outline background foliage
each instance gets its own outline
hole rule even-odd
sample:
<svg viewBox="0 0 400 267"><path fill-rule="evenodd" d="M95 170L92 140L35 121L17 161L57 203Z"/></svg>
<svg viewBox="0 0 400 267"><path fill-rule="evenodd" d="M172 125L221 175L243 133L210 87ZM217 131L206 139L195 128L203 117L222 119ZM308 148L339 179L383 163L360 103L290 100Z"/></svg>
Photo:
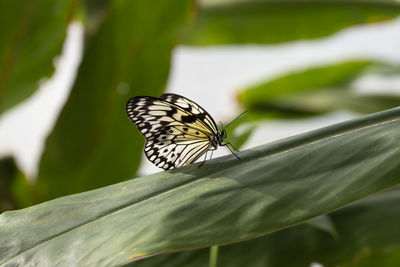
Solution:
<svg viewBox="0 0 400 267"><path fill-rule="evenodd" d="M0 0L0 114L4 115L8 110L33 94L39 86L41 79L52 76L54 58L59 55L69 23L78 19L86 29L84 54L71 93L46 143L41 159L36 183L28 183L11 156L0 161L0 211L23 208L48 200L113 184L135 177L141 160L143 139L126 118L123 108L127 99L135 95L161 95L168 80L172 49L178 45L196 46L266 44L324 37L350 26L385 21L398 17L400 10L399 1L271 1L267 0L139 1L118 0L112 1L53 1L49 0L13 1ZM397 188L370 197L366 195L398 184L398 147L392 138L398 130L398 110L388 113L394 121L388 127L376 132L361 131L354 135L353 150L365 153L363 158L348 158L349 165L322 165L322 160L345 160L347 155L345 145L323 143L318 156L311 157L309 164L316 163L338 180L336 186L342 189L349 185L344 178L355 178L345 167L356 168L364 180L356 185L369 189L362 194L357 191L335 196L337 208L363 197L361 201L330 213L334 208L324 203L318 212L291 218L291 213L269 212L269 216L279 217L283 223L268 227L269 220L262 211L253 211L250 203L236 208L239 213L230 220L239 220L236 236L225 235L226 224L214 223L216 233L222 233L222 239L210 238L204 241L206 229L196 230L193 223L183 223L186 227L179 240L172 238L182 224L177 224L167 236L157 230L125 253L139 257L137 253L149 254L236 242L273 232L257 239L221 247L218 255L220 266L294 266L307 266L312 262L321 262L328 266L399 266L400 256L397 209L399 196ZM360 58L290 73L249 86L238 92L238 102L249 114L235 122L229 133L237 147L243 145L255 129L270 119L305 118L342 110L366 114L385 110L399 106L400 96L380 93L362 95L354 93L352 85L357 78L373 73L389 76L399 75L399 67ZM69 197L16 212L3 213L0 222L10 222L9 226L0 228L0 235L6 240L12 232L21 232L21 248L30 247L33 243L51 247L49 255L57 256L53 249L62 243L57 238L64 230L67 234L78 225L85 225L99 214L82 211L77 215L64 211L71 224L62 224L60 229L48 222L59 215L50 210L76 200ZM161 262L168 266L205 266L208 261L208 248L157 256L132 263L133 265L158 266ZM290 209L293 199L284 196L294 184L282 182L290 176L285 170L278 168L284 159L269 167L270 161L261 161L260 168L276 169L281 182L278 187L267 187L280 196L274 211ZM195 192L189 192L187 206L171 213L186 218L189 204L213 201L209 211L190 214L193 219L222 212L213 193L197 200ZM96 202L92 195L84 195L76 204L80 206L87 201L93 204L89 209L107 214L127 205L109 195L104 200L107 204ZM135 185L143 183L147 193L158 192L158 183L184 181L178 172L147 178L139 178ZM237 179L260 178L259 184L268 182L271 177L252 176L245 166L233 161L230 166L238 173ZM15 222L24 217L51 230L48 236L40 231L25 235L28 225ZM246 231L244 220L250 209L255 217L248 221L265 230L244 237L239 234ZM293 183L314 178L313 174L302 175L299 164L286 166L298 175ZM214 167L210 166L201 171L189 170L186 175L201 178L211 174ZM116 218L146 225L155 218L143 216L146 220L125 215ZM217 184L208 184L198 189L230 190ZM167 241L168 246L154 249L157 237ZM127 257L120 261L111 258L98 264L127 263ZM372 184L383 175L391 182L383 185ZM37 210L50 215L40 222ZM120 252L126 243L114 244L113 249ZM143 213L156 212L151 205L145 206ZM160 204L159 211L173 205L166 202ZM143 192L139 190L127 191L135 197ZM238 200L231 197L223 210L230 211L228 203ZM173 201L182 200L178 194L172 194ZM98 242L105 242L107 236L100 235ZM130 243L136 236L129 236L124 242ZM56 244L42 241L50 238L56 240ZM357 128L364 120L352 122ZM91 250L86 252L94 257L99 255ZM313 187L322 190L322 181ZM245 188L239 188L236 194L245 193ZM314 140L311 132L304 140ZM103 231L117 236L113 230ZM17 246L12 238L10 247ZM341 127L328 130L333 133ZM388 115L376 115L381 119ZM163 219L157 224L163 226Z"/></svg>

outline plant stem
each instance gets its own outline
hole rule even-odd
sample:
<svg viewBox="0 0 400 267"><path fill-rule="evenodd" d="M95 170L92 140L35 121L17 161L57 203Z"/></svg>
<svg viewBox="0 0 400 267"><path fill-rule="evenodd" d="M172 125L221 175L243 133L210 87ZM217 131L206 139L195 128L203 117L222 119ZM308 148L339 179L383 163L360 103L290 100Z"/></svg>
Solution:
<svg viewBox="0 0 400 267"><path fill-rule="evenodd" d="M220 247L216 246L212 246L210 249L210 250L209 267L217 267L218 255L218 248Z"/></svg>

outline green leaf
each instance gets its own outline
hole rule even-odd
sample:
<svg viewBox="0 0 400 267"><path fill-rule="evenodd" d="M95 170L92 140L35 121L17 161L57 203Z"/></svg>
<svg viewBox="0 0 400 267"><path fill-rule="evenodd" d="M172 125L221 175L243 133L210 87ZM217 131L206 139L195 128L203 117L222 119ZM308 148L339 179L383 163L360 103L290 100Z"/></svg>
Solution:
<svg viewBox="0 0 400 267"><path fill-rule="evenodd" d="M365 114L372 113L396 107L400 105L400 96L387 94L359 94L352 92L350 88L346 89L337 88L335 89L323 89L319 91L303 93L293 94L289 96L283 96L279 99L274 100L265 105L277 111L274 112L288 115L296 112L300 114L319 114L332 112L340 110L346 110ZM268 116L268 114L264 114L264 116Z"/></svg>
<svg viewBox="0 0 400 267"><path fill-rule="evenodd" d="M332 211L368 195L400 183L400 147L398 143L400 136L400 108L396 108L257 147L240 153L241 161L232 156L223 157L208 162L201 168L196 164L173 170L135 179L92 191L61 198L22 210L3 213L0 217L0 265L28 264L33 265L50 265L56 262L60 265L118 265L153 254L225 244L251 239L303 222L309 219ZM330 235L318 230L320 234Z"/></svg>
<svg viewBox="0 0 400 267"><path fill-rule="evenodd" d="M127 117L125 111L126 102L131 96L148 95L158 96L163 90L167 80L170 63L171 48L175 45L177 28L184 22L188 12L189 1L171 1L155 4L151 2L119 0L113 1L105 20L88 42L78 76L68 101L58 120L54 130L46 142L46 148L40 163L38 182L38 190L42 200L100 187L118 182L135 175L141 159L144 139Z"/></svg>
<svg viewBox="0 0 400 267"><path fill-rule="evenodd" d="M258 44L285 42L300 39L306 39L323 37L349 26L359 24L388 20L397 17L400 11L400 5L394 1L379 1L371 2L349 1L260 1L243 1L239 3L235 2L221 5L200 5L197 15L182 34L183 43L190 45L242 44L247 43L260 43Z"/></svg>
<svg viewBox="0 0 400 267"><path fill-rule="evenodd" d="M14 158L7 157L0 160L0 213L4 212L4 211L18 208L17 202L12 194L12 185L15 178L17 174L18 170L13 159Z"/></svg>
<svg viewBox="0 0 400 267"><path fill-rule="evenodd" d="M374 267L378 266L391 267L398 267L400 264L400 248L395 249L397 250L391 251L384 251L377 253L371 252L370 250L366 249L362 251L353 259L351 261L341 265L341 266L346 267Z"/></svg>
<svg viewBox="0 0 400 267"><path fill-rule="evenodd" d="M333 222L329 216L327 215L322 215L311 219L304 223L306 223L306 224L322 231L324 231L330 234L333 238L338 239L338 234Z"/></svg>
<svg viewBox="0 0 400 267"><path fill-rule="evenodd" d="M122 266L137 267L157 267L161 266L166 267L189 266L192 267L203 267L210 266L209 262L210 258L211 248L204 248L201 249L171 253L156 255L151 257L128 263ZM232 259L236 259L248 254L243 252L246 250L235 250L236 254L235 258L232 254ZM248 260L244 265L236 265L239 266L258 266L256 265L251 265ZM224 247L218 247L218 258L221 254L220 248L224 250ZM225 267L230 265L222 265L221 263L217 263L217 266ZM255 260L253 255L252 259L245 257L249 260ZM243 264L243 262L240 263Z"/></svg>
<svg viewBox="0 0 400 267"><path fill-rule="evenodd" d="M254 86L242 91L239 95L239 100L249 109L259 109L263 110L273 101L278 101L286 98L294 94L307 93L311 94L322 89L334 87L338 87L351 81L370 65L371 67L372 62L360 61L356 61L352 62L347 62L326 66L313 68L288 74Z"/></svg>
<svg viewBox="0 0 400 267"><path fill-rule="evenodd" d="M331 219L335 225L338 233L338 239L334 238L329 234L316 230L304 224L257 239L230 246L221 247L219 258L221 266L243 266L243 261L248 260L248 264L252 266L270 266L310 266L310 262L318 262L326 266L340 266L344 263L351 262L355 263L360 260L361 254L365 259L365 253L369 251L369 256L385 254L391 252L395 249L400 247L400 229L398 228L400 195L398 191L378 194L339 210L330 215ZM238 255L239 251L249 251L249 254L239 259ZM386 266L378 264L374 266Z"/></svg>
<svg viewBox="0 0 400 267"><path fill-rule="evenodd" d="M230 142L238 149L248 140L256 128L256 126L254 125L248 125L250 126L244 125L239 125L243 128L238 130L237 131L238 126L234 125L228 131L227 129L228 135L228 136L232 136L232 138L229 138L229 142Z"/></svg>
<svg viewBox="0 0 400 267"><path fill-rule="evenodd" d="M313 262L319 262L326 266L398 266L399 261L400 235L398 226L400 210L400 190L395 191L388 191L377 194L343 208L330 214L329 218L337 231L338 238L334 238L331 234L319 231L310 226L310 220L303 224L286 229L260 238L226 246L220 247L218 256L221 266L239 267L244 266L289 266L308 267ZM200 249L193 251L188 251L163 255L159 255L130 264L129 266L146 267L161 266L206 266L208 259L208 249Z"/></svg>
<svg viewBox="0 0 400 267"><path fill-rule="evenodd" d="M364 74L367 75L375 75L392 76L397 76L400 72L400 65L384 64L374 64L366 70Z"/></svg>
<svg viewBox="0 0 400 267"><path fill-rule="evenodd" d="M106 18L111 4L112 0L83 0L83 4L85 13L83 13L84 17L83 21L85 25L86 31L89 35L92 34L97 31L97 29Z"/></svg>
<svg viewBox="0 0 400 267"><path fill-rule="evenodd" d="M241 92L239 95L240 100L251 113L246 116L248 121L280 117L303 117L343 110L366 114L380 111L396 107L400 105L400 97L397 95L383 94L362 94L354 92L351 87L351 82L355 79L366 73L371 73L371 70L384 70L389 71L390 67L377 64L372 64L368 62L358 61L353 62L348 62L291 73L252 87ZM397 69L393 65L392 70Z"/></svg>
<svg viewBox="0 0 400 267"><path fill-rule="evenodd" d="M0 1L0 113L20 102L32 94L39 87L39 80L45 77L49 77L54 71L53 61L58 54L60 54L67 26L77 5L77 1L29 0L21 1Z"/></svg>

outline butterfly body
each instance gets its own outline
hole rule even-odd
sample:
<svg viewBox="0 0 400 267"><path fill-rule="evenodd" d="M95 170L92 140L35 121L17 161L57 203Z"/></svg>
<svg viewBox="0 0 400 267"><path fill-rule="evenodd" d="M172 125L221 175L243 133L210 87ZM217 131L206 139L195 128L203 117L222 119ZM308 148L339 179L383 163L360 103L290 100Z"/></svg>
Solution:
<svg viewBox="0 0 400 267"><path fill-rule="evenodd" d="M174 94L165 94L158 98L147 96L139 96L129 99L126 106L126 112L131 121L137 126L139 130L146 139L144 151L147 158L157 166L164 169L170 169L190 164L195 161L207 151L216 149L220 146L226 145L223 142L227 135L225 130L219 131L214 120L204 109L194 102L182 96Z"/></svg>

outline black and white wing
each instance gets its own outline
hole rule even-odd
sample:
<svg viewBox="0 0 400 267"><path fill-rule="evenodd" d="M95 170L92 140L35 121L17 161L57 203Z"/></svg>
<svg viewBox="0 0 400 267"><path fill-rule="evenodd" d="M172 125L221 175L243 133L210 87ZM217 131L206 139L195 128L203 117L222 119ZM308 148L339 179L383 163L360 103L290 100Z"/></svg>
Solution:
<svg viewBox="0 0 400 267"><path fill-rule="evenodd" d="M188 110L203 110L197 105L191 109L188 107L185 108L181 106L165 100L147 96L142 96L129 99L127 103L126 110L128 116L133 123L135 123L139 130L147 140L144 151L147 158L157 166L166 169L174 168L186 165L192 163L208 150L211 145L211 141L215 134L213 129L204 121L201 118L208 116L203 113L193 114ZM189 105L194 102L190 101Z"/></svg>
<svg viewBox="0 0 400 267"><path fill-rule="evenodd" d="M198 119L204 122L210 129L212 131L216 134L218 130L217 126L214 120L208 112L199 105L196 103L182 96L176 94L169 93L161 95L160 99L162 99L166 101L174 104L180 107L189 113L192 114Z"/></svg>

